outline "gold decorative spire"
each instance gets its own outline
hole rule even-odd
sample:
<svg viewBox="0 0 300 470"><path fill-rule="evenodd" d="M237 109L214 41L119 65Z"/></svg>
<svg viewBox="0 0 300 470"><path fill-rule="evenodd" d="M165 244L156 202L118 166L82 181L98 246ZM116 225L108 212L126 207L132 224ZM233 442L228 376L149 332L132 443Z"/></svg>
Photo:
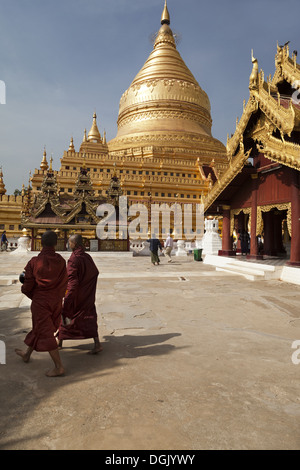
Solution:
<svg viewBox="0 0 300 470"><path fill-rule="evenodd" d="M48 163L46 157L46 150L44 146L43 158L41 163L40 168L44 171L48 169Z"/></svg>
<svg viewBox="0 0 300 470"><path fill-rule="evenodd" d="M93 118L93 123L91 129L88 134L87 139L88 142L94 142L101 143L101 139L100 132L99 132L96 119L97 117L96 113L94 111Z"/></svg>
<svg viewBox="0 0 300 470"><path fill-rule="evenodd" d="M83 161L82 168L85 169L86 168L85 153L83 155Z"/></svg>
<svg viewBox="0 0 300 470"><path fill-rule="evenodd" d="M74 143L73 141L73 137L71 137L70 143L68 151L75 151Z"/></svg>
<svg viewBox="0 0 300 470"><path fill-rule="evenodd" d="M52 165L53 159L51 154L50 161L49 171L53 172L51 171L53 171Z"/></svg>
<svg viewBox="0 0 300 470"><path fill-rule="evenodd" d="M87 138L86 129L84 129L84 135L82 143L83 142L87 142Z"/></svg>
<svg viewBox="0 0 300 470"><path fill-rule="evenodd" d="M257 59L254 57L253 52L253 48L251 51L251 58L253 66L251 74L249 78L249 88L250 90L257 89L259 84L258 62Z"/></svg>
<svg viewBox="0 0 300 470"><path fill-rule="evenodd" d="M165 24L169 25L170 23L170 17L169 12L167 6L167 0L165 0L164 10L163 11L161 19L161 23L162 25Z"/></svg>
<svg viewBox="0 0 300 470"><path fill-rule="evenodd" d="M0 195L4 195L6 192L5 186L3 180L3 176L2 167L0 167Z"/></svg>
<svg viewBox="0 0 300 470"><path fill-rule="evenodd" d="M32 188L31 187L31 179L32 181L31 173L31 169L29 172L29 177L28 184L27 193L29 194Z"/></svg>

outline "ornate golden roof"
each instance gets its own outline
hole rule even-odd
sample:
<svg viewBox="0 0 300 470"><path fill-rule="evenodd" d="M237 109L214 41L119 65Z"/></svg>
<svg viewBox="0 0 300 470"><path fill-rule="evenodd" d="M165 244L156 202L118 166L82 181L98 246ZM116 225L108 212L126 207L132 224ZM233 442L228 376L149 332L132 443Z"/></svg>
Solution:
<svg viewBox="0 0 300 470"><path fill-rule="evenodd" d="M170 26L170 17L166 1L161 19L162 25L156 37L153 50L143 66L134 79L130 86L121 97L119 109L118 124L118 132L116 138L109 142L109 148L113 150L122 143L136 138L139 143L144 139L149 144L151 140L157 143L157 138L165 142L164 135L168 136L169 141L173 139L178 141L178 135L184 135L186 141L195 144L198 138L218 147L220 152L220 143L211 137L211 125L210 104L208 96L202 89L178 52L174 36Z"/></svg>
<svg viewBox="0 0 300 470"><path fill-rule="evenodd" d="M227 169L215 184L210 192L205 198L204 203L206 211L243 168L252 151L252 147L244 148L244 140L248 140L248 145L252 141L259 153L263 153L266 158L273 161L300 171L300 145L291 132L295 131L296 136L300 123L300 103L294 99L292 91L298 96L299 91L295 88L300 81L300 65L296 63L297 54L293 53L292 59L289 55L288 42L283 46L277 46L277 52L275 58L276 69L273 78L270 74L265 82L263 69L258 73L258 60L252 55L252 62L253 66L249 81L249 88L250 96L248 102L243 104L243 112L240 121L237 117L235 133L227 140L227 154L229 165ZM280 95L278 86L284 82L290 83L290 95ZM252 117L251 126L249 124Z"/></svg>

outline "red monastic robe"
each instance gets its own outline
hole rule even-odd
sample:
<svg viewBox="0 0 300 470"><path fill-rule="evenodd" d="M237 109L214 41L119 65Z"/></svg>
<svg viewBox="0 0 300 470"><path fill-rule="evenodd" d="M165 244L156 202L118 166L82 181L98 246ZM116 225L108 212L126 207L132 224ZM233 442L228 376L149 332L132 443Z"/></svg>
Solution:
<svg viewBox="0 0 300 470"><path fill-rule="evenodd" d="M32 300L31 308L32 314L32 331L28 333L25 339L25 344L37 351L51 351L57 349L57 342L54 336L59 327L61 321L62 305L62 300L65 294L67 286L67 276L66 263L62 256L55 252L54 247L44 247L38 256L32 258L25 267L25 279L21 289L24 294Z"/></svg>
<svg viewBox="0 0 300 470"><path fill-rule="evenodd" d="M96 338L98 335L97 314L95 304L96 290L97 280L99 272L91 256L85 252L83 247L78 247L73 252L67 264L68 280L67 292L64 300L63 313L63 317L71 320L70 324L61 324L58 336L59 340Z"/></svg>

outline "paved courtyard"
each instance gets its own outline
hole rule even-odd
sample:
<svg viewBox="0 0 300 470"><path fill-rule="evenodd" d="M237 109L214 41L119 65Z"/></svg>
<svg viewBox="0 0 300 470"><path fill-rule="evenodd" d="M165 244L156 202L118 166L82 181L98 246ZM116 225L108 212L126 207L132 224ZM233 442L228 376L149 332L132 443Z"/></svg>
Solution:
<svg viewBox="0 0 300 470"><path fill-rule="evenodd" d="M300 339L300 287L280 281L249 281L240 276L215 271L215 267L194 261L192 257L174 257L172 265L163 258L160 266L152 266L148 257L113 257L93 255L100 272L97 291L97 306L100 336L104 349L97 357L86 354L92 341L66 342L61 354L66 371L65 377L47 378L44 372L52 366L48 353L33 353L31 361L25 365L13 350L23 346L24 337L31 327L30 301L20 291L19 274L33 254L18 255L0 252L0 338L6 346L6 364L0 365L0 449L188 450L209 449L300 449L300 366L292 358L299 358L291 343Z"/></svg>

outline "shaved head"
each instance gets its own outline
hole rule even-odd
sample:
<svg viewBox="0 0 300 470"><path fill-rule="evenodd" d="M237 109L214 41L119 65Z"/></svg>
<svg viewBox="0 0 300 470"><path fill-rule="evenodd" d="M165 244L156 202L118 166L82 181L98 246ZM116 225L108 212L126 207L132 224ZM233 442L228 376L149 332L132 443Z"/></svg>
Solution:
<svg viewBox="0 0 300 470"><path fill-rule="evenodd" d="M69 241L70 242L74 245L75 248L79 246L85 247L84 246L84 244L82 236L79 234L75 234L70 236Z"/></svg>
<svg viewBox="0 0 300 470"><path fill-rule="evenodd" d="M55 232L48 230L43 234L41 239L41 243L43 247L55 247L57 244L57 235Z"/></svg>

